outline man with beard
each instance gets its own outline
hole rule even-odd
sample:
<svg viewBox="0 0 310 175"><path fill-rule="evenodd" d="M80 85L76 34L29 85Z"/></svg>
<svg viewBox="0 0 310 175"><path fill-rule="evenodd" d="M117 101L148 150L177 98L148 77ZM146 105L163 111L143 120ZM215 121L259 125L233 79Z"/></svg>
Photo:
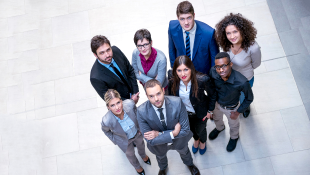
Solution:
<svg viewBox="0 0 310 175"><path fill-rule="evenodd" d="M97 35L92 38L91 43L91 49L95 57L97 58L92 68L90 76L90 80L92 85L95 89L101 98L104 99L104 95L108 89L115 89L120 93L122 100L129 99L133 99L137 103L139 96L139 91L135 74L133 68L126 57L118 47L114 46L111 47L110 42L106 37L101 35Z"/></svg>
<svg viewBox="0 0 310 175"><path fill-rule="evenodd" d="M215 66L211 68L210 72L210 76L213 80L215 84L216 88L217 96L217 101L213 113L213 117L216 127L209 135L209 139L213 140L217 137L219 133L225 129L225 126L223 120L223 114L225 114L227 118L230 129L230 139L226 149L229 152L233 151L236 147L239 136L239 114L244 112L249 106L253 100L253 93L251 87L247 78L237 71L233 70L232 67L233 64L230 60L229 54L225 52L221 52L216 55L215 60ZM245 95L245 100L240 105L239 98L242 91Z"/></svg>
<svg viewBox="0 0 310 175"><path fill-rule="evenodd" d="M191 138L193 134L190 129L187 112L185 107L182 101L179 97L169 96L164 96L164 89L158 80L152 79L145 83L144 89L145 87L146 94L149 100L144 103L138 107L137 113L137 117L141 132L146 140L148 149L155 155L160 169L158 175L165 175L167 170L168 165L167 154L168 150L174 150L178 151L184 164L187 165L192 175L200 175L198 168L193 164L193 160L190 152L188 146L188 142Z"/></svg>

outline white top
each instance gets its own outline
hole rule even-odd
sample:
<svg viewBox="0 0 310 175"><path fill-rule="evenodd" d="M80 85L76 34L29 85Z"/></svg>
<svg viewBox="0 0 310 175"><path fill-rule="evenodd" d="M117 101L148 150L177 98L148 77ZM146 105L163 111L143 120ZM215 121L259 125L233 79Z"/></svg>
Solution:
<svg viewBox="0 0 310 175"><path fill-rule="evenodd" d="M196 24L196 22L194 22L194 26L189 32L190 42L191 58L192 60L192 56L194 44L195 39L196 27L197 29ZM183 37L185 48L186 50L186 34L184 29L182 28L183 33Z"/></svg>
<svg viewBox="0 0 310 175"><path fill-rule="evenodd" d="M165 99L161 108L163 108L163 110L162 110L165 120L166 126L167 124L166 109L165 106L166 108L165 103ZM152 104L152 106L154 109L159 119L160 120L161 120L160 117L160 112L157 110L160 108L158 108ZM171 131L170 133L171 139L174 139L174 137ZM171 142L170 144L172 144Z"/></svg>
<svg viewBox="0 0 310 175"><path fill-rule="evenodd" d="M233 64L232 68L237 71L241 73L243 75L249 80L250 80L253 78L254 74L254 69L255 69L260 66L261 62L261 52L260 47L256 41L254 44L249 47L247 52L244 51L246 50L243 50L239 53L236 55L233 54L231 50L231 49L227 52L230 56L231 62L233 62Z"/></svg>
<svg viewBox="0 0 310 175"><path fill-rule="evenodd" d="M185 106L187 110L187 111L195 113L195 111L190 101L189 97L190 97L191 81L187 84L187 89L186 86L183 82L184 81L180 81L179 93L179 97L181 98L183 103Z"/></svg>

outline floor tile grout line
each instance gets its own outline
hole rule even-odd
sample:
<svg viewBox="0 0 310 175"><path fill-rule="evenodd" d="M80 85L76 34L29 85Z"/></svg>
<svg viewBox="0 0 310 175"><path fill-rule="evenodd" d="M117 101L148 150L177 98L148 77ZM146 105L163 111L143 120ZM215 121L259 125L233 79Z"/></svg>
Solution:
<svg viewBox="0 0 310 175"><path fill-rule="evenodd" d="M270 161L274 174L276 175L273 163L272 162L271 157L268 157Z"/></svg>
<svg viewBox="0 0 310 175"><path fill-rule="evenodd" d="M279 111L281 116L281 117L283 124L284 124L286 133L290 142L291 147L294 153L294 147L293 147L290 135L288 134L287 127L286 123L284 122L281 110Z"/></svg>

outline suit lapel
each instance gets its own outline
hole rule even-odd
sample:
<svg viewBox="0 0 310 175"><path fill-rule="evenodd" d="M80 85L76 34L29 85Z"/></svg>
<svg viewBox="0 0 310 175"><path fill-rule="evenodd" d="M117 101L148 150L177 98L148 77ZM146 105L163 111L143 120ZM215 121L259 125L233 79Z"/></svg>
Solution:
<svg viewBox="0 0 310 175"><path fill-rule="evenodd" d="M136 120L136 117L133 116L130 111L127 111L124 107L124 110L132 121L134 122L136 126L140 126L138 124L137 118ZM138 129L138 128L137 127L137 129Z"/></svg>
<svg viewBox="0 0 310 175"><path fill-rule="evenodd" d="M195 58L195 56L199 47L201 39L201 34L202 32L199 25L196 23L197 28L196 29L195 38L193 51L192 56L192 62Z"/></svg>
<svg viewBox="0 0 310 175"><path fill-rule="evenodd" d="M122 72L122 73L125 78L126 81L127 79L126 70L125 72L123 65L125 64L122 64L120 60L119 61L117 57L115 57L114 60L115 61Z"/></svg>
<svg viewBox="0 0 310 175"><path fill-rule="evenodd" d="M98 62L97 60L97 64L100 64L97 66L99 66L101 71L106 75L112 79L114 79L122 83L123 83L119 77L117 76L112 72L104 66L99 63Z"/></svg>
<svg viewBox="0 0 310 175"><path fill-rule="evenodd" d="M182 48L183 53L179 55L185 55L186 53L186 48L185 47L183 35L183 31L181 25L179 25L177 33L178 36L177 37L178 42L177 40L176 43L180 43Z"/></svg>
<svg viewBox="0 0 310 175"><path fill-rule="evenodd" d="M117 133L115 134L121 135L127 138L126 134L117 120L114 115L111 111L107 111L109 112L111 127L112 129L113 127L113 131L111 132Z"/></svg>
<svg viewBox="0 0 310 175"><path fill-rule="evenodd" d="M164 131L164 129L161 123L157 114L152 106L153 105L149 102L151 101L148 101L148 109L149 107L148 111L150 112L150 115L149 115L152 121L163 131Z"/></svg>
<svg viewBox="0 0 310 175"><path fill-rule="evenodd" d="M165 97L166 112L167 128L174 128L174 126L172 126L172 122L173 118L172 113L173 110L171 109L173 108L172 104L171 104L169 99Z"/></svg>

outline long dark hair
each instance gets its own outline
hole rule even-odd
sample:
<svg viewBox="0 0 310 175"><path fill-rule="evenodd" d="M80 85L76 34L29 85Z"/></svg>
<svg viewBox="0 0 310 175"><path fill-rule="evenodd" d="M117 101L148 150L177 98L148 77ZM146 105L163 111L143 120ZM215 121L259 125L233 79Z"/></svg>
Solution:
<svg viewBox="0 0 310 175"><path fill-rule="evenodd" d="M172 82L172 87L171 89L174 96L176 95L176 90L180 89L179 88L180 82L181 81L176 72L178 67L183 64L191 70L191 79L192 93L191 95L197 98L198 96L198 84L196 76L196 72L197 73L195 68L194 65L191 60L188 56L183 55L178 57L177 57L175 61L173 67L172 75L173 84Z"/></svg>

